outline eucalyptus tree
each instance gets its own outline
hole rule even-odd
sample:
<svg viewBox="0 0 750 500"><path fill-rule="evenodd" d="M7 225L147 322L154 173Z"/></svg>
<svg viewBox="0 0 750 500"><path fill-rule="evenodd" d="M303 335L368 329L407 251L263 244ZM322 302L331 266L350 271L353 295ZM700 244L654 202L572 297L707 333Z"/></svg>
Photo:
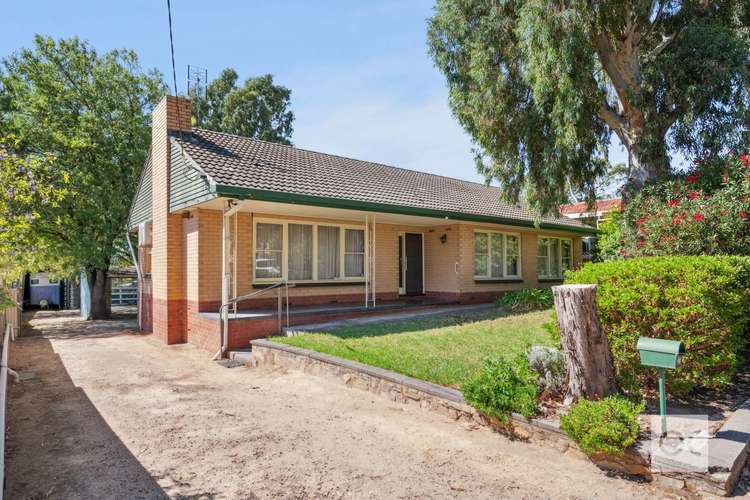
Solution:
<svg viewBox="0 0 750 500"><path fill-rule="evenodd" d="M507 198L516 202L523 191L532 205L549 211L565 200L567 188L586 192L592 200L597 178L605 172L611 135L615 134L628 154L628 189L639 190L647 180L670 174L670 155L678 152L690 156L748 145L750 71L749 54L750 1L744 0L525 0L438 0L428 26L428 44L432 58L447 80L453 114L475 141L477 165L488 179L499 179Z"/></svg>

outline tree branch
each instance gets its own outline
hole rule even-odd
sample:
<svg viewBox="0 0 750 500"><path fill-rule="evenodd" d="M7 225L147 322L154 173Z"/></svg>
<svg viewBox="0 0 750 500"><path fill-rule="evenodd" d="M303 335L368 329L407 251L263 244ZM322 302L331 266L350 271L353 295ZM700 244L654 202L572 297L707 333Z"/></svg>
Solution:
<svg viewBox="0 0 750 500"><path fill-rule="evenodd" d="M627 142L625 134L625 123L623 118L605 102L599 106L598 114L604 121L617 135L621 142L627 146Z"/></svg>

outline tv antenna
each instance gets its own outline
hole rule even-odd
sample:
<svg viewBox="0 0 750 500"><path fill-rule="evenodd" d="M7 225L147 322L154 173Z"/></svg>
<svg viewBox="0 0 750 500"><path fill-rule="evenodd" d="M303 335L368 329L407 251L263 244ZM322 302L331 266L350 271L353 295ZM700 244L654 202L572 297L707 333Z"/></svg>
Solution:
<svg viewBox="0 0 750 500"><path fill-rule="evenodd" d="M198 67L193 65L188 65L187 88L188 98L206 97L207 85L207 69Z"/></svg>

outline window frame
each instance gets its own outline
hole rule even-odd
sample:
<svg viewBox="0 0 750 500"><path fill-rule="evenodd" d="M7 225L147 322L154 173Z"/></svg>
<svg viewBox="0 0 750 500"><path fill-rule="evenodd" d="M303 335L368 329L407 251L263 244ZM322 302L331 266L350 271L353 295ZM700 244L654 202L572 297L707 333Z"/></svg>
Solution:
<svg viewBox="0 0 750 500"><path fill-rule="evenodd" d="M563 246L563 242L567 242L570 250L570 260L568 269L572 269L574 264L574 257L573 242L572 238L556 236L537 236L537 276L538 280L560 281L564 279L565 268L563 266L562 250ZM550 242L552 240L558 241L556 260L557 260L557 267L560 271L560 275L547 274L543 276L540 272L540 259L542 258L539 254L539 247L542 240L546 241L547 255L547 269L552 270L552 248Z"/></svg>
<svg viewBox="0 0 750 500"><path fill-rule="evenodd" d="M252 266L252 284L270 284L285 280L291 283L343 283L360 282L364 284L367 278L367 239L368 235L364 224L356 224L312 221L300 219L280 219L264 217L253 217L252 224L252 237L250 266ZM276 224L282 226L282 271L280 277L272 278L260 278L256 277L257 226L259 224ZM289 266L288 262L289 254L289 233L288 228L289 224L307 225L312 227L312 279L306 280L288 280ZM339 274L337 278L331 279L317 279L318 273L318 226L333 227L339 227L339 260L338 264ZM365 276L345 276L345 233L346 229L359 230L364 233L364 262Z"/></svg>
<svg viewBox="0 0 750 500"><path fill-rule="evenodd" d="M493 230L476 228L473 232L472 237L472 260L474 280L479 282L483 281L492 282L508 280L509 281L522 279L522 241L520 232L514 232ZM476 234L483 234L487 235L486 250L482 255L487 255L487 274L483 275L477 275L475 263L476 253ZM502 235L502 277L492 276L492 235ZM508 236L516 238L518 243L517 268L517 273L513 275L508 274L507 245L507 240Z"/></svg>

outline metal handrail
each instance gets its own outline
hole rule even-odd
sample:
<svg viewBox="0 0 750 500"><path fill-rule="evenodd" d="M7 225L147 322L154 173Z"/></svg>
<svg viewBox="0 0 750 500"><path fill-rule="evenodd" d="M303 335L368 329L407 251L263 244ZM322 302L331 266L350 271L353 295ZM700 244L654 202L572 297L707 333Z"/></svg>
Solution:
<svg viewBox="0 0 750 500"><path fill-rule="evenodd" d="M253 298L264 294L271 290L278 289L278 307L277 311L278 333L282 332L282 296L279 288L284 287L285 292L284 294L286 302L286 325L289 326L289 299L288 290L296 285L288 283L285 279L271 284L265 288L243 295L234 298L222 304L219 309L219 313L221 328L221 343L220 350L214 355L213 359L222 358L228 347L228 334L229 306L235 306L235 315L236 313L236 303Z"/></svg>

